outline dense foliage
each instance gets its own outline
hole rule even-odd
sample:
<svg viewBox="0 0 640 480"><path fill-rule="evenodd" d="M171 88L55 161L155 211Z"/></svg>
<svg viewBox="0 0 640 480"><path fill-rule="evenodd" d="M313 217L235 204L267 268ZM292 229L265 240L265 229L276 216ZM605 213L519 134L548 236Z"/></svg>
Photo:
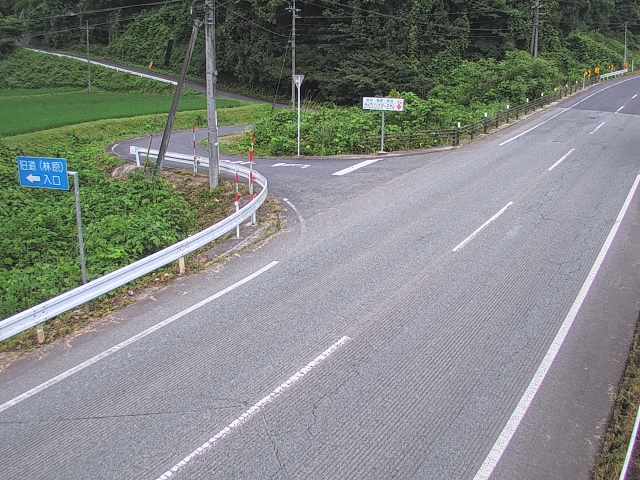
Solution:
<svg viewBox="0 0 640 480"><path fill-rule="evenodd" d="M8 138L0 141L0 201L4 207L0 211L0 319L50 298L80 284L80 274L77 256L77 237L73 194L67 192L35 190L18 187L16 176L16 155L23 154L63 157L69 159L69 168L79 172L89 278L95 278L171 244L201 228L197 221L212 223L221 217L231 205L232 194L222 203L218 192L205 192L191 203L212 212L211 218L197 219L195 208L173 186L163 179L150 180L139 174L122 181L110 178L110 170L121 162L105 152L105 145L113 141L160 130L166 120L166 114L122 120L107 120ZM178 113L176 128L184 128L204 121L204 116L195 112Z"/></svg>
<svg viewBox="0 0 640 480"><path fill-rule="evenodd" d="M593 41L598 48L588 49L588 55L576 48L576 53L563 57L571 66L568 76L558 60L549 58L534 58L526 52L518 51L508 52L502 62L491 59L461 62L452 68L447 78L442 78L432 89L428 98L424 100L412 92L388 91L392 96L405 98L405 111L401 113L387 113L385 130L387 139L386 145L389 150L424 148L449 140L444 130L451 130L459 123L467 125L481 121L486 114L490 117L507 106L524 104L529 99L539 98L543 93L548 95L570 82L581 81L583 69L598 63L605 65L618 55L620 44L612 47ZM326 155L350 153L370 153L378 149L380 132L380 113L363 111L361 107L338 107L324 105L305 109L302 119L302 153L312 155ZM289 155L295 153L297 146L296 114L292 111L280 110L258 120L255 129L260 153L270 155ZM572 37L576 44L592 42L592 36L578 34ZM233 147L241 150L248 148L250 141L248 137Z"/></svg>
<svg viewBox="0 0 640 480"><path fill-rule="evenodd" d="M528 50L531 36L533 1L497 0L393 0L300 0L297 36L297 69L306 75L305 93L315 98L340 103L352 103L365 95L385 94L392 89L414 92L423 98L462 61L493 58L499 61L511 50ZM17 15L28 34L24 39L57 47L82 46L84 21L89 21L92 48L129 62L166 66L175 70L181 62L191 26L190 1L176 2L160 8L140 8L140 0L86 0L78 4L68 0L0 0L0 15ZM286 95L289 88L291 15L287 10L290 0L219 2L217 14L218 65L222 81ZM598 32L621 40L624 22L629 22L630 44L635 45L634 33L640 30L640 9L638 0L550 0L543 2L540 47L543 56L555 60L566 76L572 66L569 54L581 51L586 56L611 57L611 52L598 52L600 46L593 44L594 36L584 36L584 32ZM202 75L204 68L204 48L201 34L194 55L192 73ZM618 65L623 59L617 50L615 55Z"/></svg>

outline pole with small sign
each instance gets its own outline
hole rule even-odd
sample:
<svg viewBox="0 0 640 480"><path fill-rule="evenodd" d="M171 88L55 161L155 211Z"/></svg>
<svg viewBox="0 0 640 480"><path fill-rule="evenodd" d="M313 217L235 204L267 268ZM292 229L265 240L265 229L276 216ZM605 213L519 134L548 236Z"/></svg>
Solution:
<svg viewBox="0 0 640 480"><path fill-rule="evenodd" d="M74 187L76 218L78 233L78 243L82 284L88 283L83 234L83 227L81 213L79 182L79 173L72 171L68 171L68 164L66 159L58 158L18 156L17 162L20 186L35 189L58 190L69 191L69 176L73 177L74 181Z"/></svg>
<svg viewBox="0 0 640 480"><path fill-rule="evenodd" d="M300 150L301 134L301 86L304 79L304 75L294 75L294 79L297 90L297 156L299 157L301 154Z"/></svg>

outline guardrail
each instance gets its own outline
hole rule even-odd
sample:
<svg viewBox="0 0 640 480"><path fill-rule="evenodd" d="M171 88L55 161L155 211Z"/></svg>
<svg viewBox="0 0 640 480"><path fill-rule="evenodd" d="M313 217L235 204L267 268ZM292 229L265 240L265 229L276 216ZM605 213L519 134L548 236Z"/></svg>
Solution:
<svg viewBox="0 0 640 480"><path fill-rule="evenodd" d="M236 212L210 227L196 234L127 266L103 276L8 318L0 322L0 341L4 340L97 298L130 282L180 259L228 233L254 215L267 198L268 190L268 180L259 173L242 166L221 160L219 170L248 179L252 173L254 180L262 189L251 201ZM167 153L165 159L182 163L194 163L193 157L177 154ZM200 164L208 166L206 159L196 159ZM149 151L150 156L157 155L157 151Z"/></svg>
<svg viewBox="0 0 640 480"><path fill-rule="evenodd" d="M629 69L624 69L600 75L600 79L602 80L606 80L610 78L617 78L615 77L621 76L627 73Z"/></svg>

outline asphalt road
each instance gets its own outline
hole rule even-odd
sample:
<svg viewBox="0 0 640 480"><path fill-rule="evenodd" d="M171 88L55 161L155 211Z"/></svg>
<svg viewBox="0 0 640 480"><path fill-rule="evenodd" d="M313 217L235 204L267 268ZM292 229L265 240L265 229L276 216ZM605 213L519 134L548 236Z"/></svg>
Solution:
<svg viewBox="0 0 640 480"><path fill-rule="evenodd" d="M258 169L269 177L275 194L286 197L296 209L287 230L263 247L214 270L185 278L121 312L89 334L47 348L43 354L18 363L0 376L0 471L6 479L160 479L391 479L588 479L640 307L640 193L635 193L640 167L637 148L640 131L640 77L617 84L601 85L491 137L452 151L379 160L339 176L333 174L361 162L344 160L292 162L259 160ZM303 163L311 166L279 166L275 163Z"/></svg>

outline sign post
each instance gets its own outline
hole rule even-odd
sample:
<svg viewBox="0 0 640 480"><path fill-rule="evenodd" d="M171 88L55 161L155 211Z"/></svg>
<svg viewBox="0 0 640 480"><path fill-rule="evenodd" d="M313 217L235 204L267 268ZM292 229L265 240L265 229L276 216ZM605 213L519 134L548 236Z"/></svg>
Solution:
<svg viewBox="0 0 640 480"><path fill-rule="evenodd" d="M74 189L79 251L82 282L84 284L88 282L83 235L83 229L81 213L79 183L79 177L78 172L68 171L67 160L60 158L34 157L18 156L17 160L19 176L19 182L22 187L37 189L60 190L69 191L69 176L72 176L74 180Z"/></svg>
<svg viewBox="0 0 640 480"><path fill-rule="evenodd" d="M301 132L300 134L301 126L301 85L304 79L304 75L294 75L294 80L297 90L297 156L300 157L300 144Z"/></svg>
<svg viewBox="0 0 640 480"><path fill-rule="evenodd" d="M381 111L381 148L379 153L385 153L384 147L385 133L385 111L392 111L399 112L404 111L404 99L400 98L369 97L368 97L363 97L363 110L370 110Z"/></svg>

